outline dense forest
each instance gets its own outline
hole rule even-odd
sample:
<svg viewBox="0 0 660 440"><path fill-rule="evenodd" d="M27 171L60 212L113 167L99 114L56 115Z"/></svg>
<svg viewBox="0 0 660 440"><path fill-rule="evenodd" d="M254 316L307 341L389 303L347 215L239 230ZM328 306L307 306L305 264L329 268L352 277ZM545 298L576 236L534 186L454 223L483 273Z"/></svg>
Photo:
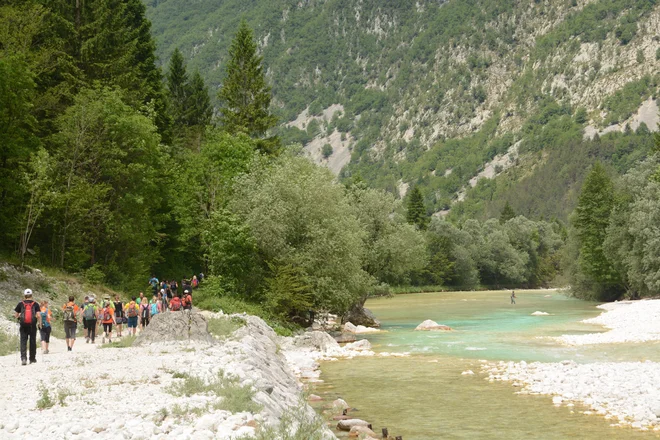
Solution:
<svg viewBox="0 0 660 440"><path fill-rule="evenodd" d="M250 310L281 324L302 323L309 309L345 313L371 295L388 293L391 286L430 285L461 289L547 286L569 277L577 296L604 299L654 294L660 285L656 228L658 217L658 139L645 128L586 141L581 138L581 120L568 109L550 101L542 106L544 122L528 126L529 140L521 147L533 151L555 149L564 166L548 160L545 166L553 176L540 184L541 172L530 180L512 178L508 185L476 185L473 198L456 207L446 219L430 215L428 183L413 186L404 201L382 188L371 187L358 173L340 180L304 156L300 144L290 144L278 129L267 64L246 21L238 23L232 32L223 79L216 95L210 93L198 69L191 71L178 48L161 71L156 62L155 44L140 0L102 0L83 3L4 0L0 5L0 134L0 228L2 252L25 263L54 266L130 292L144 287L151 273L172 279L203 270L208 276L205 293L199 297L206 307ZM460 158L469 158L482 140L479 134L428 151L420 157L460 173ZM582 190L574 195L577 208L566 223L569 212L558 212L562 194L554 194L550 180L572 181L591 168ZM520 210L525 196L543 199L548 205L543 211ZM483 209L477 206L499 192L509 201L503 207Z"/></svg>

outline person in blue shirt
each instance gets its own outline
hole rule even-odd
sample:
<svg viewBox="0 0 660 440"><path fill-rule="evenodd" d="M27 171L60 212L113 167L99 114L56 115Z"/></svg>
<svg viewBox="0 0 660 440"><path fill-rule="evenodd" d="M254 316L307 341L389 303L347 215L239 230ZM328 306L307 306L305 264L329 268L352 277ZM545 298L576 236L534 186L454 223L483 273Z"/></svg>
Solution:
<svg viewBox="0 0 660 440"><path fill-rule="evenodd" d="M155 275L152 275L152 277L149 281L149 283L151 286L153 290L153 294L156 295L158 291L159 286L159 282L158 277L157 279Z"/></svg>

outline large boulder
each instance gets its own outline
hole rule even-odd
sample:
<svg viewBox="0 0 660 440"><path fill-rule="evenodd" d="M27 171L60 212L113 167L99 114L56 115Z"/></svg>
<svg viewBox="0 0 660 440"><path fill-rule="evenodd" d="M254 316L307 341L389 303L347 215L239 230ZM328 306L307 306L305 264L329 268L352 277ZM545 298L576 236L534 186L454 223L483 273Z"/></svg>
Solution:
<svg viewBox="0 0 660 440"><path fill-rule="evenodd" d="M417 331L450 331L452 330L449 326L443 325L431 320L426 320L419 325L414 329Z"/></svg>
<svg viewBox="0 0 660 440"><path fill-rule="evenodd" d="M157 342L168 341L198 341L212 343L215 341L208 331L207 322L203 314L193 311L178 311L176 312L168 311L152 317L149 324L138 336L134 345L146 345Z"/></svg>
<svg viewBox="0 0 660 440"><path fill-rule="evenodd" d="M345 318L345 321L349 321L357 326L360 325L367 327L380 327L380 322L376 318L374 314L368 309L361 306L355 306L350 310L348 314Z"/></svg>

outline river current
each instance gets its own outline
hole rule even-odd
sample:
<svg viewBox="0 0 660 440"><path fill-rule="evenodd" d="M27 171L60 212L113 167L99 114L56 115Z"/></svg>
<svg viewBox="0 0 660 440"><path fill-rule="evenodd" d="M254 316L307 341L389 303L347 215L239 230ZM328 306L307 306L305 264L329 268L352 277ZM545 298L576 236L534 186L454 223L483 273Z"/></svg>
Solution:
<svg viewBox="0 0 660 440"><path fill-rule="evenodd" d="M359 410L353 415L369 421L376 427L388 427L390 433L403 436L404 440L457 439L568 439L616 439L659 438L657 433L636 431L630 428L611 427L609 421L599 416L581 414L586 408L554 407L549 396L515 394L520 390L509 383L489 383L480 372L480 360L499 361L555 362L565 360L580 362L660 360L660 344L620 344L574 347L559 344L551 338L565 334L602 332L602 327L578 322L601 313L596 303L570 299L558 291L516 291L517 305L510 304L510 291L415 294L370 300L366 305L379 319L385 332L366 336L376 352L410 353L408 357L377 357L327 362L322 365L322 383L315 389L329 399L340 397ZM454 328L453 332L418 332L413 329L427 318ZM473 370L476 375L461 375L466 370ZM532 316L538 310L549 315Z"/></svg>

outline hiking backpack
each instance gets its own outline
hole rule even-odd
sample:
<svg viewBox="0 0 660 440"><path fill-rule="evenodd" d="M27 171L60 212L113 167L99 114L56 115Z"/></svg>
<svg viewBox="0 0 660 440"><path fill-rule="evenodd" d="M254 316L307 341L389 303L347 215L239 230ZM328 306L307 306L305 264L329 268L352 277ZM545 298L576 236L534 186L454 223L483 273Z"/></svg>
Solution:
<svg viewBox="0 0 660 440"><path fill-rule="evenodd" d="M137 307L136 303L132 302L128 304L127 311L127 316L133 318L133 317L137 317L137 312L136 307Z"/></svg>
<svg viewBox="0 0 660 440"><path fill-rule="evenodd" d="M34 324L35 320L34 313L34 306L35 302L30 302L22 301L23 309L20 315L20 323L26 325L30 325Z"/></svg>
<svg viewBox="0 0 660 440"><path fill-rule="evenodd" d="M153 315L159 314L158 313L158 307L157 303L152 303L151 305L150 303L151 313Z"/></svg>
<svg viewBox="0 0 660 440"><path fill-rule="evenodd" d="M68 303L64 309L63 318L64 321L72 322L76 322L75 312L74 307L76 306L72 303Z"/></svg>
<svg viewBox="0 0 660 440"><path fill-rule="evenodd" d="M172 299L170 303L170 310L173 311L178 311L180 310L182 305L180 300L179 297L176 297Z"/></svg>
<svg viewBox="0 0 660 440"><path fill-rule="evenodd" d="M50 327L50 323L48 319L49 311L49 309L44 310L46 311L41 311L41 322L43 327Z"/></svg>
<svg viewBox="0 0 660 440"><path fill-rule="evenodd" d="M112 313L110 308L109 307L105 307L103 310L103 321L111 321L112 319Z"/></svg>
<svg viewBox="0 0 660 440"><path fill-rule="evenodd" d="M96 319L95 309L93 305L89 304L84 308L83 314L83 318L86 320L92 320Z"/></svg>
<svg viewBox="0 0 660 440"><path fill-rule="evenodd" d="M143 319L148 319L150 316L150 308L147 304L147 307L142 307L141 315Z"/></svg>

